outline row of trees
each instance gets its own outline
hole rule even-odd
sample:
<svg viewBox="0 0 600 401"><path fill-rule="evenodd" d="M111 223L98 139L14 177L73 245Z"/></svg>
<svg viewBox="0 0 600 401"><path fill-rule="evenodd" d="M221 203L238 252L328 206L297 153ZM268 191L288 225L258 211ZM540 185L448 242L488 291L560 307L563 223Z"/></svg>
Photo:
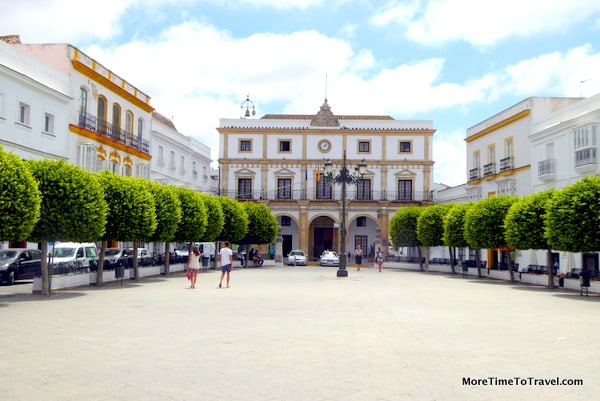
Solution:
<svg viewBox="0 0 600 401"><path fill-rule="evenodd" d="M158 184L141 178L118 176L110 172L92 173L63 161L47 160L23 161L13 154L5 152L0 148L0 240L40 242L42 254L48 255L48 242L61 241L90 242L102 241L102 249L98 263L97 285L102 285L102 273L104 254L108 241L130 241L134 243L134 278L138 279L137 242L165 242L166 273L169 268L169 242L211 242L216 240L256 244L274 242L277 232L277 221L266 206L249 202L242 203L228 197L217 197L182 188ZM42 262L42 293L49 294L49 272L46 258Z"/></svg>
<svg viewBox="0 0 600 401"><path fill-rule="evenodd" d="M479 276L481 276L480 250L502 248L528 250L547 250L547 265L551 267L551 250L570 252L594 252L600 250L600 177L584 177L578 182L560 190L550 190L529 195L524 197L496 196L479 201L463 204L447 204L422 207L404 207L394 214L390 222L390 238L395 246L416 247L419 251L419 260L422 259L421 246L425 252L425 263L429 263L428 252L430 246L448 246L450 250L452 271L454 271L456 257L455 248L468 247L476 250L476 264ZM550 268L548 287L553 288L552 268ZM510 277L514 282L514 271L511 260Z"/></svg>

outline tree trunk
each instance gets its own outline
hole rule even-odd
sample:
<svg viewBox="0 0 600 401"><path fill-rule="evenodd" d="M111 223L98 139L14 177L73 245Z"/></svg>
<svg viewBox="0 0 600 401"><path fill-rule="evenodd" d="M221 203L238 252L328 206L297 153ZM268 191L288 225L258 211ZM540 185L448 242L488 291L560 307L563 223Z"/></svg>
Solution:
<svg viewBox="0 0 600 401"><path fill-rule="evenodd" d="M513 282L515 281L514 272L514 264L515 266L514 258L511 258L511 254L510 256L511 251L509 249L508 252L508 258L509 262L508 265L509 271L510 281ZM515 259L516 257L516 249L514 250L515 254Z"/></svg>
<svg viewBox="0 0 600 401"><path fill-rule="evenodd" d="M165 252L164 256L165 274L168 275L169 275L170 267L170 244L167 240L167 242L165 242Z"/></svg>
<svg viewBox="0 0 600 401"><path fill-rule="evenodd" d="M451 266L451 270L452 274L453 274L457 273L455 271L456 252L456 248L454 247L448 247L449 251L450 260Z"/></svg>
<svg viewBox="0 0 600 401"><path fill-rule="evenodd" d="M102 240L100 252L99 254L97 270L96 275L96 286L103 286L103 268L105 257L105 252L107 248L108 244L108 240Z"/></svg>
<svg viewBox="0 0 600 401"><path fill-rule="evenodd" d="M420 271L424 271L422 256L422 251L421 246L417 246Z"/></svg>
<svg viewBox="0 0 600 401"><path fill-rule="evenodd" d="M42 288L41 291L43 295L50 296L50 277L48 263L48 241L41 241L41 252L42 256L41 261Z"/></svg>
<svg viewBox="0 0 600 401"><path fill-rule="evenodd" d="M429 271L429 266L430 260L429 262L430 254L430 247L426 246L425 248L424 246L425 262L425 271Z"/></svg>
<svg viewBox="0 0 600 401"><path fill-rule="evenodd" d="M134 280L138 280L139 278L138 260L137 256L138 250L137 242L134 241L133 246L133 264L134 276Z"/></svg>
<svg viewBox="0 0 600 401"><path fill-rule="evenodd" d="M549 272L548 277L548 288L553 289L554 287L554 274L553 270L554 270L552 262L552 254L551 250L547 250L546 264L548 268Z"/></svg>
<svg viewBox="0 0 600 401"><path fill-rule="evenodd" d="M480 249L477 249L475 253L475 258L476 256L475 262L476 260L476 266L479 279L480 278L482 277L481 268L481 260Z"/></svg>

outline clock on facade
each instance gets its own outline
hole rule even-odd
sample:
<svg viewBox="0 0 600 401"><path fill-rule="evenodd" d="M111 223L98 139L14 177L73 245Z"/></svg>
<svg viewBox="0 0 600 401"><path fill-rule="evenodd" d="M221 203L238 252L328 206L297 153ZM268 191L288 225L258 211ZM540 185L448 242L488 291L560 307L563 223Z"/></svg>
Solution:
<svg viewBox="0 0 600 401"><path fill-rule="evenodd" d="M323 152L328 152L331 148L331 142L327 140L321 140L318 144L319 150Z"/></svg>

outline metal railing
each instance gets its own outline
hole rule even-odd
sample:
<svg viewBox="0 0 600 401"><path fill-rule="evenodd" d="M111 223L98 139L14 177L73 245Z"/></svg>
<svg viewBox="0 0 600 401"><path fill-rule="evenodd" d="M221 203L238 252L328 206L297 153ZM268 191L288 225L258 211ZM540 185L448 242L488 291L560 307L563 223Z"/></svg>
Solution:
<svg viewBox="0 0 600 401"><path fill-rule="evenodd" d="M326 202L337 201L340 197L333 193L330 197L326 197L322 194L318 197L314 191L297 190L287 191L283 197L280 191L274 190L243 192L221 190L220 195L239 200L253 200L284 201L291 201L308 200L318 202ZM407 193L398 193L394 191L384 191L373 191L369 193L359 193L361 194L351 193L347 194L346 199L350 201L372 202L383 201L414 202L432 201L432 193L424 191L414 191Z"/></svg>
<svg viewBox="0 0 600 401"><path fill-rule="evenodd" d="M538 176L542 176L550 174L555 174L556 170L556 159L547 159L538 162Z"/></svg>
<svg viewBox="0 0 600 401"><path fill-rule="evenodd" d="M143 139L138 136L134 136L129 132L118 127L114 126L105 120L101 120L92 114L80 112L79 117L78 126L101 135L109 137L113 140L134 148L142 152L149 154L150 149L150 145L149 141Z"/></svg>

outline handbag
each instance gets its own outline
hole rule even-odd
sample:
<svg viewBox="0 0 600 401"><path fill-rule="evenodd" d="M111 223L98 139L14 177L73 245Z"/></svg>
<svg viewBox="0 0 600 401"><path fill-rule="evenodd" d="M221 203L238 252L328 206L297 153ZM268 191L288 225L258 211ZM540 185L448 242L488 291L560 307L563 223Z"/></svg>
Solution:
<svg viewBox="0 0 600 401"><path fill-rule="evenodd" d="M186 272L186 278L189 280L191 280L192 274L190 270L188 269Z"/></svg>

